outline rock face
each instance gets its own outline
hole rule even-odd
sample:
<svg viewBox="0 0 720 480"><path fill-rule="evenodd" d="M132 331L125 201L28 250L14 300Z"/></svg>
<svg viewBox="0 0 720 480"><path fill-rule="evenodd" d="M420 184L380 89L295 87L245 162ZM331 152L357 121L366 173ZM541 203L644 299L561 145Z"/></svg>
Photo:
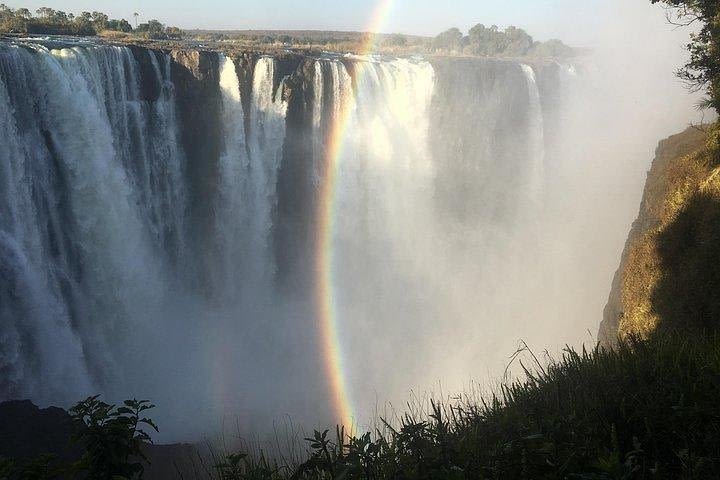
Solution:
<svg viewBox="0 0 720 480"><path fill-rule="evenodd" d="M604 313L599 333L600 344L607 346L615 345L618 339L630 335L647 336L658 330L672 331L705 330L713 327L713 320L720 312L717 291L720 281L720 180L715 144L717 133L712 130L709 135L699 129L690 128L661 142L648 175L639 214L631 229Z"/></svg>
<svg viewBox="0 0 720 480"><path fill-rule="evenodd" d="M42 454L52 453L58 456L59 460L65 462L77 460L82 453L79 447L71 443L71 437L74 430L71 417L62 409L55 407L41 409L28 400L21 401L9 401L0 403L0 457L10 458L20 461L28 460Z"/></svg>

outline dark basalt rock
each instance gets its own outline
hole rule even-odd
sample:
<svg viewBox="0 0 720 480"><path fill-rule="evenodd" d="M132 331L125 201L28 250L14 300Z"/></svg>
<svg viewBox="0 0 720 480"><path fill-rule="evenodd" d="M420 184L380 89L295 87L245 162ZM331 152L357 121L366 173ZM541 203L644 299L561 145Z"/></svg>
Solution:
<svg viewBox="0 0 720 480"><path fill-rule="evenodd" d="M161 94L162 86L159 81L155 72L155 69L152 63L151 55L155 55L154 51L146 48L130 45L129 47L138 66L140 75L140 83L139 87L140 95L140 100L152 102L157 101Z"/></svg>
<svg viewBox="0 0 720 480"><path fill-rule="evenodd" d="M241 99L244 115L244 128L246 139L250 134L250 118L249 114L251 107L252 91L254 76L254 71L259 55L254 53L249 52L236 55L233 58L239 83Z"/></svg>
<svg viewBox="0 0 720 480"><path fill-rule="evenodd" d="M28 400L8 401L0 403L0 456L20 461L28 460L43 454L55 454L61 462L70 462L79 459L82 454L82 448L72 443L71 438L75 430L72 419L66 411L60 408L52 407L41 409Z"/></svg>
<svg viewBox="0 0 720 480"><path fill-rule="evenodd" d="M222 99L219 87L219 70L218 53L194 50L177 50L172 52L171 75L176 91L177 116L180 127L181 142L186 156L186 171L189 194L189 215L195 250L203 255L209 255L212 250L209 238L213 230L214 216L212 200L215 196L218 174L218 161L223 147L222 138ZM205 279L209 272L201 271L200 283L206 284ZM201 259L201 265L210 263Z"/></svg>
<svg viewBox="0 0 720 480"><path fill-rule="evenodd" d="M286 133L283 150L283 159L278 176L278 201L276 211L274 246L279 280L287 279L287 272L306 272L309 265L301 263L308 260L306 253L314 240L312 234L316 230L314 210L317 203L317 189L313 181L315 167L314 162L324 160L315 158L313 124L315 60L298 58L285 60L284 66L296 65L295 70L286 78L284 94L288 100L288 109L286 119Z"/></svg>

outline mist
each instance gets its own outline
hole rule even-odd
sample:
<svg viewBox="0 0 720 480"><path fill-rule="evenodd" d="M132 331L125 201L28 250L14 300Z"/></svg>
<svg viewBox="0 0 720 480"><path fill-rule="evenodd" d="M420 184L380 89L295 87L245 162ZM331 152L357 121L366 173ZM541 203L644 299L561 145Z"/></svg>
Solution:
<svg viewBox="0 0 720 480"><path fill-rule="evenodd" d="M548 151L529 153L529 157L543 155L544 173L540 187L526 177L533 165L526 163L509 175L495 166L481 165L504 180L493 195L486 195L487 183L478 184L459 199L466 207L478 201L494 215L454 221L448 211L422 202L433 196L422 194L423 172L419 167L401 176L413 175L412 207L388 221L385 231L396 227L401 233L394 237L401 260L384 250L373 273L346 267L348 278L342 284L359 306L342 318L352 396L357 402L361 425L371 425L373 411L402 411L408 399L426 394L446 395L478 389L485 391L502 379L514 351L525 342L540 358L557 357L565 346L595 345L598 324L630 225L638 211L645 177L659 140L704 120L695 108L700 95L691 94L672 73L686 62L689 29L675 29L666 22L663 9L640 2L610 2L599 10L570 6L553 25L576 44L588 47L588 54L562 73L556 130L545 141ZM350 257L356 259L373 248L364 236ZM483 116L474 117L477 136L483 136ZM431 156L434 167L453 161L440 155ZM513 204L503 197L505 188L518 192ZM532 143L516 129L517 141ZM383 203L388 210L401 200L395 199ZM542 189L540 197L532 198L533 187ZM457 118L456 130L469 118ZM505 162L528 152L514 152ZM387 191L404 188L394 184ZM493 91L496 99L504 92Z"/></svg>

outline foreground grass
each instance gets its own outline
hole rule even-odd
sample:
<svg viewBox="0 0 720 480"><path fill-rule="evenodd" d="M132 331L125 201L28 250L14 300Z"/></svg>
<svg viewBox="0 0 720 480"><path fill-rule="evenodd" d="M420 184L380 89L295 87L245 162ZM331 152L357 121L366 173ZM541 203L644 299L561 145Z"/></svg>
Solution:
<svg viewBox="0 0 720 480"><path fill-rule="evenodd" d="M310 441L311 458L299 466L279 466L262 458L252 458L241 453L227 457L217 465L219 478L224 480L247 479L467 479L556 479L719 478L720 467L720 338L681 338L668 336L644 341L630 340L613 351L598 350L577 352L568 349L560 360L534 371L526 370L527 380L503 387L496 397L479 405L434 405L428 418L405 417L400 428L349 438L341 432L317 432Z"/></svg>
<svg viewBox="0 0 720 480"><path fill-rule="evenodd" d="M375 432L349 436L341 429L316 433L308 440L306 460L281 462L270 460L260 452L215 455L199 477L221 480L350 479L695 479L720 478L720 337L663 335L647 340L629 339L613 350L565 351L563 357L543 368L537 361L534 369L525 369L526 379L503 386L494 397L475 405L467 400L449 404L432 404L428 414L406 414L396 427L386 424ZM70 410L80 427L78 437L86 453L74 466L56 466L46 457L19 469L10 462L0 462L0 479L38 479L65 478L121 479L142 478L142 444L156 426L142 413L153 406L143 401L130 401L119 407L109 406L92 397Z"/></svg>

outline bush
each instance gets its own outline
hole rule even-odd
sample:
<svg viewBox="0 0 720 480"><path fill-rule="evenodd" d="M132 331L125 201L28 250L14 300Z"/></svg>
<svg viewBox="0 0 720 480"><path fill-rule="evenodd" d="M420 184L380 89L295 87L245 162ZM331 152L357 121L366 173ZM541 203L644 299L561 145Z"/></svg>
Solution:
<svg viewBox="0 0 720 480"><path fill-rule="evenodd" d="M142 478L144 469L141 461L146 459L141 446L147 442L151 442L151 437L143 428L149 428L157 432L158 428L151 419L143 416L145 411L155 407L146 400L128 400L118 407L100 401L98 396L90 397L74 406L70 411L79 428L76 439L85 449L85 453L75 469L84 472L86 480L129 479Z"/></svg>

